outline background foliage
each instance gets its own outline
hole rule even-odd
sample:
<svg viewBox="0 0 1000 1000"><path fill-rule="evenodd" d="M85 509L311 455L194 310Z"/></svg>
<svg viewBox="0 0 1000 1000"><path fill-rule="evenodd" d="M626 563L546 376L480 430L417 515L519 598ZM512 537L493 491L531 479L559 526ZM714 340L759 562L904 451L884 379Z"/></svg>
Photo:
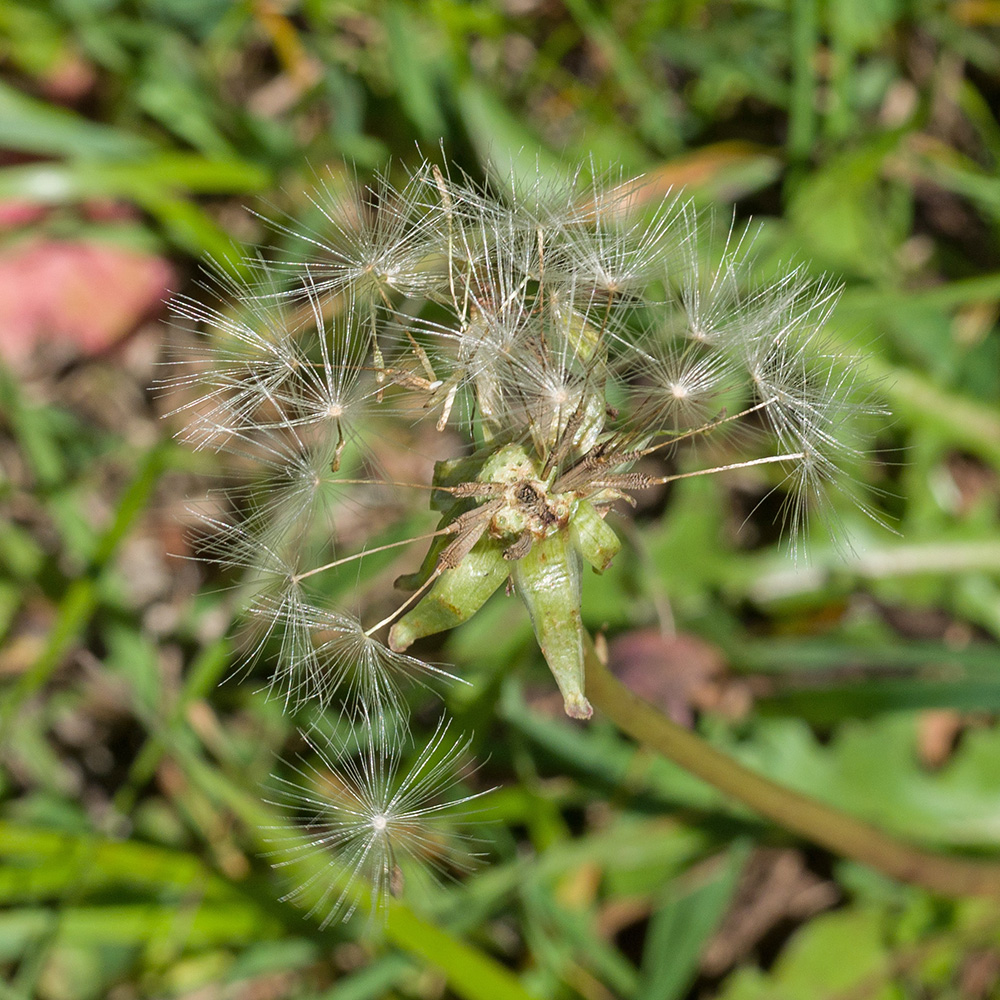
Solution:
<svg viewBox="0 0 1000 1000"><path fill-rule="evenodd" d="M295 721L245 683L219 685L231 663L230 594L185 555L185 498L203 491L209 463L171 442L152 383L165 329L155 318L166 289L187 289L200 256L227 254L233 240L275 240L250 210L307 212L302 192L318 172L353 160L361 177L391 156L402 165L437 149L477 176L489 156L504 170L546 172L593 157L648 176L655 191L679 185L722 216L761 222L761 269L792 257L846 282L831 332L864 355L895 418L873 432L874 457L857 470L898 536L844 510L855 546L842 555L818 533L809 565L790 565L751 482L692 480L638 510L630 550L604 578L588 577L587 625L610 635L614 662L628 682L755 768L911 839L944 849L995 855L1000 821L1000 331L1000 9L990 0L759 0L755 2L543 0L287 0L7 0L0 8L0 396L3 528L0 532L0 997L75 1000L103 997L483 998L988 998L1000 987L1000 917L987 900L935 898L791 840L666 763L639 752L605 723L571 725L553 704L525 615L498 598L440 650L475 683L449 703L488 761L481 778L494 784L491 860L473 877L397 912L381 941L367 941L353 924L320 929L279 898L289 885L260 858L260 783L295 742ZM656 638L672 616L678 638Z"/></svg>

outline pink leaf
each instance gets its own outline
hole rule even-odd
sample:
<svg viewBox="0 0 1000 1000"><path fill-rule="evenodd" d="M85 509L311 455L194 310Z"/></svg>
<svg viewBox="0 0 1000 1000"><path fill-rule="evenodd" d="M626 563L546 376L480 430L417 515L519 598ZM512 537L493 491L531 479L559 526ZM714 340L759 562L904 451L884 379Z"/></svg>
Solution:
<svg viewBox="0 0 1000 1000"><path fill-rule="evenodd" d="M69 345L71 353L93 354L105 349L133 330L146 316L157 310L173 280L173 271L167 260L153 255L108 244L42 239L19 242L0 252L0 354L8 361L24 360L43 341Z"/></svg>

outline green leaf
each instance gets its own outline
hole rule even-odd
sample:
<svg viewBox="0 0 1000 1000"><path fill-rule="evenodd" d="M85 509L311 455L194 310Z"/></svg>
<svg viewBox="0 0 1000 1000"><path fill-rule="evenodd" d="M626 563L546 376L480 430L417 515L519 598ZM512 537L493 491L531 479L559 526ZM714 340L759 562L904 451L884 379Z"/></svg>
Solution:
<svg viewBox="0 0 1000 1000"><path fill-rule="evenodd" d="M995 762L1000 751L1000 731L988 729L969 731L946 766L932 773L922 768L916 750L916 716L899 712L869 720L853 720L841 725L828 745L822 745L804 722L790 719L761 720L754 726L755 738L737 743L726 733L717 737L742 762L778 782L826 801L835 807L909 839L930 844L993 847L999 816Z"/></svg>
<svg viewBox="0 0 1000 1000"><path fill-rule="evenodd" d="M701 879L692 885L690 875L669 888L650 922L645 942L641 984L638 995L645 1000L679 1000L686 994L697 971L699 959L704 946L721 919L733 893L748 852L746 844L733 849Z"/></svg>
<svg viewBox="0 0 1000 1000"><path fill-rule="evenodd" d="M149 141L141 137L92 122L72 112L35 99L0 81L0 147L42 155L55 155L104 160L124 159L144 155L153 148Z"/></svg>
<svg viewBox="0 0 1000 1000"><path fill-rule="evenodd" d="M718 1000L826 1000L859 985L864 979L866 1000L896 1000L897 995L891 987L876 980L867 988L868 978L882 969L888 958L882 943L882 916L877 910L853 908L816 917L797 932L770 973L764 974L756 970L741 969L728 979Z"/></svg>

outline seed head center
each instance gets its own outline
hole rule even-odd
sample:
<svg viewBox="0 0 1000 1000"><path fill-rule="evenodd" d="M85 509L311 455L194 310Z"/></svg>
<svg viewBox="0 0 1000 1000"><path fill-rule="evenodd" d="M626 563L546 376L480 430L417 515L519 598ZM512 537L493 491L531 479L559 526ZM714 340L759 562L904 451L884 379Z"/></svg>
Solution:
<svg viewBox="0 0 1000 1000"><path fill-rule="evenodd" d="M549 493L548 484L538 480L521 479L510 484L504 492L505 506L492 518L489 530L493 537L507 538L519 535L524 531L528 531L537 538L542 538L565 526L569 517L570 505L565 495L554 496Z"/></svg>
<svg viewBox="0 0 1000 1000"><path fill-rule="evenodd" d="M383 814L377 814L372 817L371 824L373 829L377 832L385 832L387 825L387 817Z"/></svg>

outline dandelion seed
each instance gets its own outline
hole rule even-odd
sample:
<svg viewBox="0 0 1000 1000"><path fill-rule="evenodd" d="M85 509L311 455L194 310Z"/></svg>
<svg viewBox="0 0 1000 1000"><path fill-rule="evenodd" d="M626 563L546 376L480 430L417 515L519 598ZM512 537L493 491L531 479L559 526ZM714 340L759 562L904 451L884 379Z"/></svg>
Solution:
<svg viewBox="0 0 1000 1000"><path fill-rule="evenodd" d="M158 383L164 390L195 390L197 394L172 410L167 416L190 412L196 415L194 425L186 435L196 446L224 450L230 435L253 427L281 385L296 375L305 360L295 338L299 322L292 307L278 300L259 297L249 280L233 277L221 262L210 262L200 286L215 304L178 294L170 303L176 326L195 332L205 329L211 332L211 341L187 348L184 354L168 364L175 372ZM276 287L276 275L262 264L259 279Z"/></svg>
<svg viewBox="0 0 1000 1000"><path fill-rule="evenodd" d="M290 695L294 688L287 679L294 674L310 674L314 656L310 625L312 614L307 596L297 579L297 567L282 550L280 545L274 545L243 523L229 523L193 507L192 513L210 533L201 548L201 558L207 558L227 569L240 571L242 575L240 613L246 627L242 640L239 661L234 674L249 673L274 643L278 646L270 685L273 690L285 686Z"/></svg>
<svg viewBox="0 0 1000 1000"><path fill-rule="evenodd" d="M642 424L675 431L702 426L709 422L718 406L716 401L739 385L739 377L726 357L699 344L685 345L654 343L638 357L628 360L625 375L638 384L630 391L629 409Z"/></svg>
<svg viewBox="0 0 1000 1000"><path fill-rule="evenodd" d="M321 641L315 650L316 672L308 686L310 691L323 704L329 704L335 698L402 713L401 687L406 681L428 687L433 681L460 682L458 678L444 669L412 656L393 651L367 632L359 619L339 612L329 612L315 621L315 633Z"/></svg>
<svg viewBox="0 0 1000 1000"><path fill-rule="evenodd" d="M675 268L667 273L667 284L673 296L674 311L668 317L684 338L708 345L720 345L728 337L738 337L745 323L745 311L742 298L749 271L749 253L754 237L749 229L737 238L731 226L723 242L719 264L712 266L699 258L701 240L695 216L685 207L682 214L685 236L679 261Z"/></svg>
<svg viewBox="0 0 1000 1000"><path fill-rule="evenodd" d="M654 210L649 218L642 218L640 213L628 210L636 201L633 186L619 183L606 190L596 189L590 211L579 220L571 219L563 223L558 246L556 273L563 271L569 284L588 300L597 294L602 300L643 294L665 264L679 253L685 241L683 205L674 200L664 199Z"/></svg>
<svg viewBox="0 0 1000 1000"><path fill-rule="evenodd" d="M462 793L460 775L473 739L470 734L451 738L449 721L442 717L429 741L420 748L411 764L404 763L404 754L416 748L388 729L382 718L363 713L358 721L359 746L315 729L300 734L316 758L299 757L288 765L292 776L273 775L268 791L269 804L293 810L299 826L268 829L267 838L277 845L270 855L275 868L294 866L310 874L283 898L308 906L307 917L320 916L322 927L350 917L359 905L370 908L372 915L385 912L389 899L414 882L452 878L471 869L479 859L474 838L455 830L455 821L469 814L468 806L491 790Z"/></svg>
<svg viewBox="0 0 1000 1000"><path fill-rule="evenodd" d="M297 217L283 222L266 219L276 230L311 248L308 256L284 260L277 266L293 276L308 270L313 276L318 293L350 290L356 297L381 301L387 296L424 294L441 283L442 275L437 266L439 215L419 206L427 167L422 167L399 190L381 173L368 188L357 183L357 178L326 178L307 198L323 221L315 228L304 227Z"/></svg>

